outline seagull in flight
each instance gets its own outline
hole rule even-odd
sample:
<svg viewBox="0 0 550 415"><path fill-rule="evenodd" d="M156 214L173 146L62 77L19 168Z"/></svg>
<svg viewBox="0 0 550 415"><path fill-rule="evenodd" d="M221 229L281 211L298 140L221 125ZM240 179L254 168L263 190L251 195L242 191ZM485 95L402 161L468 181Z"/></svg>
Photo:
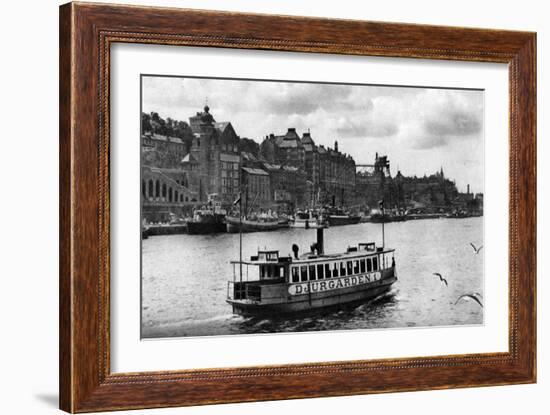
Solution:
<svg viewBox="0 0 550 415"><path fill-rule="evenodd" d="M444 282L447 287L448 285L448 283L446 279L444 278L443 277L440 273L433 273L433 275L438 276L441 282Z"/></svg>
<svg viewBox="0 0 550 415"><path fill-rule="evenodd" d="M482 250L483 246L482 244L478 249L473 243L470 243L470 244L474 250L476 255L477 254Z"/></svg>
<svg viewBox="0 0 550 415"><path fill-rule="evenodd" d="M483 303L482 303L480 298L482 297L481 294L477 293L465 294L459 296L455 303L455 306L460 300L465 299L471 299L478 303L483 309Z"/></svg>

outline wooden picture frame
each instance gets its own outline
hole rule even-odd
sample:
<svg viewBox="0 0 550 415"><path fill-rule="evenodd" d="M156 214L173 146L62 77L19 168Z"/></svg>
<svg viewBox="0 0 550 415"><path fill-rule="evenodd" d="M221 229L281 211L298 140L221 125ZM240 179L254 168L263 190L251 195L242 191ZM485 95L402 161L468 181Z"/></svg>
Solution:
<svg viewBox="0 0 550 415"><path fill-rule="evenodd" d="M536 381L536 33L343 20L98 4L70 3L60 7L60 405L61 409L70 412L84 412L329 396L527 383ZM129 43L203 46L223 48L252 49L504 63L509 65L510 178L509 199L509 352L376 360L293 364L277 366L136 373L110 373L110 316L109 121L109 92L110 46L116 42Z"/></svg>

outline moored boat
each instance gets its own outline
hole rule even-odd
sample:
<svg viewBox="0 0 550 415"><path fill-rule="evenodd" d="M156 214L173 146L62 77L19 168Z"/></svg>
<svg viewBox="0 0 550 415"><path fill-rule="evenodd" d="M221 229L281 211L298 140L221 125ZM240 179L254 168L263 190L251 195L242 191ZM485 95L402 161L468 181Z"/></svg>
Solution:
<svg viewBox="0 0 550 415"><path fill-rule="evenodd" d="M328 222L329 226L340 226L345 225L356 224L360 222L361 218L359 215L353 215L347 212L342 209L333 207L328 209L325 213L326 219Z"/></svg>
<svg viewBox="0 0 550 415"><path fill-rule="evenodd" d="M241 229L243 233L256 232L260 232L273 231L289 227L288 220L282 220L276 217L272 218L257 218L253 219L243 218L242 221L238 217L232 216L226 216L225 220L226 224L226 229L228 233L238 233Z"/></svg>
<svg viewBox="0 0 550 415"><path fill-rule="evenodd" d="M324 254L323 228L317 228L317 242L312 245L311 251L302 255L298 255L298 246L293 246L294 256L281 256L277 250L260 250L247 261L233 261L234 269L234 280L228 282L227 302L232 306L234 313L246 315L280 314L299 312L364 301L378 296L388 291L397 279L393 249L378 247L372 242L359 244L341 253ZM242 269L244 267L258 267L258 273L255 279L244 281Z"/></svg>
<svg viewBox="0 0 550 415"><path fill-rule="evenodd" d="M370 216L369 221L373 223L381 223L400 222L408 220L413 218L411 217L403 214L399 215L382 213L376 213L371 215Z"/></svg>
<svg viewBox="0 0 550 415"><path fill-rule="evenodd" d="M298 211L295 213L294 220L290 222L290 227L299 228L304 228L306 229L323 227L324 225L322 220L319 216L315 216L311 210L305 211Z"/></svg>
<svg viewBox="0 0 550 415"><path fill-rule="evenodd" d="M187 222L187 234L204 234L221 233L226 231L225 216L226 218L226 210L221 208L221 203L216 200L216 195L209 195L209 200L208 205L194 211L192 220Z"/></svg>

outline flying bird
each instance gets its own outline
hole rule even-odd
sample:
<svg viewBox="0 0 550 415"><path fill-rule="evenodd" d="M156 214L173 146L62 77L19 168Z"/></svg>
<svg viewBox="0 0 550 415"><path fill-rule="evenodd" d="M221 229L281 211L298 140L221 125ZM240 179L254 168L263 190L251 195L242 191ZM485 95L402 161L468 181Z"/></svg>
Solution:
<svg viewBox="0 0 550 415"><path fill-rule="evenodd" d="M435 275L439 277L440 281L445 283L446 286L448 286L448 283L446 279L442 277L443 276L439 273L433 273L433 275Z"/></svg>
<svg viewBox="0 0 550 415"><path fill-rule="evenodd" d="M459 301L463 299L471 299L478 303L483 309L483 304L480 299L481 296L482 295L476 292L477 293L465 294L464 294L458 297L455 303L455 305L458 304Z"/></svg>
<svg viewBox="0 0 550 415"><path fill-rule="evenodd" d="M476 255L477 254L482 250L483 246L482 244L478 249L473 243L470 243L470 244L474 250Z"/></svg>

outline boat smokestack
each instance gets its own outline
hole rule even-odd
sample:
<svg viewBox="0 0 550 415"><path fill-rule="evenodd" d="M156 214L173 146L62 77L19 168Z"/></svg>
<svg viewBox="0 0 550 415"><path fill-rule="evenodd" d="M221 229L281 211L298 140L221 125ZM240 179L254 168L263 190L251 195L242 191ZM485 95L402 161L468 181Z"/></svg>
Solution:
<svg viewBox="0 0 550 415"><path fill-rule="evenodd" d="M319 227L318 229L317 227L317 244L316 242L317 248L317 254L320 255L324 254L324 229L323 227Z"/></svg>

